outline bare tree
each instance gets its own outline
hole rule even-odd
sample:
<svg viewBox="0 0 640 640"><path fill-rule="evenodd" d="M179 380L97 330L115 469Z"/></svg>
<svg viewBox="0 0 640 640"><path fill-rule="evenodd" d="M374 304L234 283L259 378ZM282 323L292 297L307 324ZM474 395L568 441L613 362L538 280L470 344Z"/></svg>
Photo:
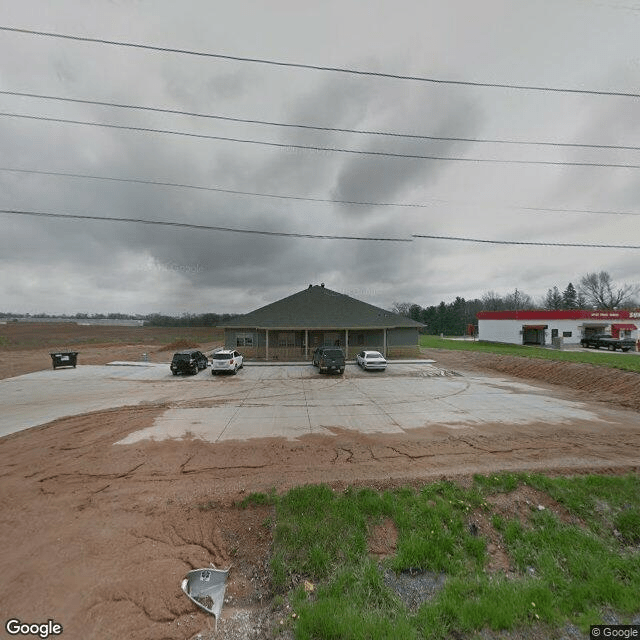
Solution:
<svg viewBox="0 0 640 640"><path fill-rule="evenodd" d="M410 317L410 311L413 303L405 302L394 302L391 308L392 312L406 317Z"/></svg>
<svg viewBox="0 0 640 640"><path fill-rule="evenodd" d="M536 306L531 296L525 293L520 291L516 288L513 293L507 294L504 299L505 304L507 309L512 310L532 309Z"/></svg>
<svg viewBox="0 0 640 640"><path fill-rule="evenodd" d="M587 303L595 308L606 309L613 310L630 301L637 294L640 289L639 285L624 284L620 286L616 286L613 282L609 273L605 271L588 273L581 278L578 288L579 293L583 295Z"/></svg>
<svg viewBox="0 0 640 640"><path fill-rule="evenodd" d="M491 290L483 294L482 299L482 310L487 311L497 311L505 309L505 305L503 300L501 296L495 291Z"/></svg>

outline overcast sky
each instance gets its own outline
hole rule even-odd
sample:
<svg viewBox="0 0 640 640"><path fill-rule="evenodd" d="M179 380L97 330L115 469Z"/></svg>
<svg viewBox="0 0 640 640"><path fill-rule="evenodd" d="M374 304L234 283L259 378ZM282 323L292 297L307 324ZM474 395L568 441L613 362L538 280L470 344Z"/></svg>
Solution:
<svg viewBox="0 0 640 640"><path fill-rule="evenodd" d="M640 168L529 164L520 161L640 165L640 150L431 140L271 126L14 95L0 94L0 209L74 215L131 218L290 233L410 239L417 234L513 241L640 245ZM320 282L333 289L388 309L396 300L428 305L495 291L503 295L517 288L538 299L556 284L561 290L587 272L607 270L616 282L640 283L639 250L485 244L418 238L405 242L277 237L116 222L49 218L0 213L0 310L35 313L159 313L246 312ZM313 3L296 0L173 1L163 0L0 0L0 26L215 54L464 82L632 93L640 93L640 2L636 0L484 0L325 0ZM254 120L437 137L640 147L640 98L446 84L313 70L78 41L0 30L0 90ZM276 143L425 156L519 161L510 163L404 158L284 148L187 136L28 119L17 114ZM304 198L421 206L379 206L308 201ZM290 199L224 193L213 189L299 197ZM123 180L184 184L196 188L142 184ZM45 175L41 172L76 174L95 178Z"/></svg>

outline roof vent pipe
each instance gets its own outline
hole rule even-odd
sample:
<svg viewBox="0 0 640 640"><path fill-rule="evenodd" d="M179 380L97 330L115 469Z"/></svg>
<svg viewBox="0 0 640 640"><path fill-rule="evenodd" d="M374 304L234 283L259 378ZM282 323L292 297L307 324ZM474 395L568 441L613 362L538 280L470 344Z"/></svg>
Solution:
<svg viewBox="0 0 640 640"><path fill-rule="evenodd" d="M321 283L321 287L324 288L325 286L325 284L323 283Z"/></svg>

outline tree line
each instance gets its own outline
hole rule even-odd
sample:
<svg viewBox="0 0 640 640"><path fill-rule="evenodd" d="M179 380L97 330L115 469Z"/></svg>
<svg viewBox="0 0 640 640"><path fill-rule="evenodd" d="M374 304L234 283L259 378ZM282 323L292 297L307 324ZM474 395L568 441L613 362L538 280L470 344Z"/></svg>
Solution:
<svg viewBox="0 0 640 640"><path fill-rule="evenodd" d="M633 309L638 307L637 295L640 291L640 286L627 284L617 285L606 271L584 274L576 286L570 281L562 291L555 285L538 301L528 294L516 288L513 292L502 295L494 291L488 291L480 298L468 300L458 296L453 302L423 307L416 303L395 302L391 310L426 325L425 332L430 334L465 335L477 322L476 313L483 311L548 310L605 309L603 310Z"/></svg>
<svg viewBox="0 0 640 640"><path fill-rule="evenodd" d="M172 316L155 313L146 315L117 313L95 313L91 314L83 313L77 313L72 315L64 314L58 314L36 313L38 314L0 312L0 318L12 319L17 318L60 318L66 320L99 320L103 319L122 320L144 320L144 326L161 327L190 327L215 326L220 322L228 320L236 314L225 313L183 314L179 316Z"/></svg>
<svg viewBox="0 0 640 640"><path fill-rule="evenodd" d="M145 316L144 326L180 326L184 327L207 326L215 326L219 323L227 320L237 315L225 313L221 314L215 313L205 313L203 314L184 314L179 317L156 314L152 314Z"/></svg>

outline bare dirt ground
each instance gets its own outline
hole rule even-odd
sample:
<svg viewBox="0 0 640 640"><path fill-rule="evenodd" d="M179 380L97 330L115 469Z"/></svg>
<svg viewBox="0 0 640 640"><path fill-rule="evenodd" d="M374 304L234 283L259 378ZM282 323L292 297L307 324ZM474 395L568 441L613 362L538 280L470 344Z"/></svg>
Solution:
<svg viewBox="0 0 640 640"><path fill-rule="evenodd" d="M189 343L205 351L222 345L222 331L208 327L143 327L79 325L72 323L17 323L0 324L0 379L19 375L52 367L51 353L60 350L79 351L78 364L90 364L101 365L116 360L141 361L146 353L149 362L170 362L172 353L168 346L175 342L181 343L178 349L186 348Z"/></svg>
<svg viewBox="0 0 640 640"><path fill-rule="evenodd" d="M629 425L525 425L506 429L503 423L476 432L443 428L419 429L406 436L362 434L336 429L333 436L309 436L293 441L278 439L242 441L213 444L191 439L112 446L128 434L149 426L167 407L149 404L65 418L0 439L0 534L3 544L0 553L0 608L3 622L13 617L25 622L42 622L52 618L64 626L63 638L147 640L205 638L270 638L291 613L284 606L273 607L268 576L272 508L265 506L238 507L236 503L251 492L287 489L303 483L327 482L337 490L352 484L382 488L404 484L418 485L441 476L467 483L474 472L491 473L506 469L546 471L559 474L593 471L615 473L640 471L640 431L636 425L640 402L640 375L596 367L431 349L423 353L443 367L462 373L476 371L531 379L555 395L589 403L602 402L629 408ZM179 587L188 570L211 565L231 569L222 617L215 635L213 619L193 606ZM169 361L159 341L146 338L127 342L122 334L122 343L108 344L113 337L92 344L77 342L71 333L63 346L81 346L80 364L98 364L121 359L139 359L143 348L153 361ZM49 347L5 342L0 358L20 361L21 373L50 367ZM487 570L509 570L506 558L488 522L479 525L490 541L491 563ZM393 529L373 532L372 552L378 555L393 552ZM521 495L499 508L516 512ZM216 343L203 332L201 347ZM182 329L174 336L191 335L194 330ZM546 500L545 506L563 511ZM291 638L287 630L277 637Z"/></svg>

